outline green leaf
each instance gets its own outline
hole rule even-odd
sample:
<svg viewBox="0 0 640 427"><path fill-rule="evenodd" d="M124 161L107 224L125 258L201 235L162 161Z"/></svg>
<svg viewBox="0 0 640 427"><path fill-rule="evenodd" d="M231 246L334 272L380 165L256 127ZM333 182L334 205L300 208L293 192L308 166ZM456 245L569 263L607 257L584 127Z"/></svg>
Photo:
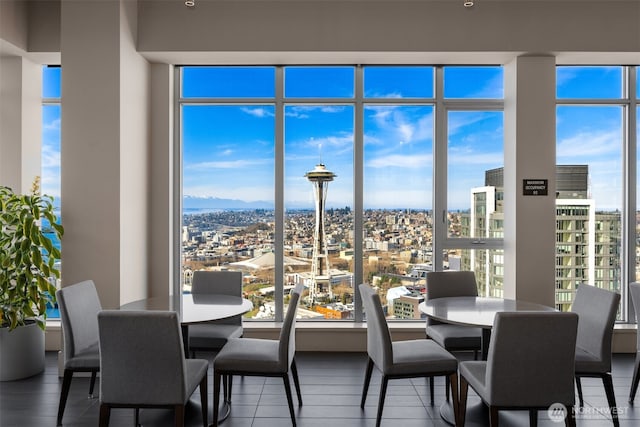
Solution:
<svg viewBox="0 0 640 427"><path fill-rule="evenodd" d="M53 249L53 245L50 239L44 236L43 237L41 240L41 242L44 247L48 253L51 253Z"/></svg>

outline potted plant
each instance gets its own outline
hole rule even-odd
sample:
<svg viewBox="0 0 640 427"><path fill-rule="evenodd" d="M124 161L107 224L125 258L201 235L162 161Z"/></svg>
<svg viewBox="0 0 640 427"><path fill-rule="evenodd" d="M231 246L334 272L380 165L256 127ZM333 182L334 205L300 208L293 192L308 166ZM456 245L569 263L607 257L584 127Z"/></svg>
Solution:
<svg viewBox="0 0 640 427"><path fill-rule="evenodd" d="M36 178L29 194L17 194L7 187L0 186L0 381L4 381L27 377L40 372L44 369L44 335L47 305L55 302L56 280L60 274L56 263L61 257L60 251L49 236L59 239L63 236L63 227L57 223L52 197L40 194L39 178Z"/></svg>

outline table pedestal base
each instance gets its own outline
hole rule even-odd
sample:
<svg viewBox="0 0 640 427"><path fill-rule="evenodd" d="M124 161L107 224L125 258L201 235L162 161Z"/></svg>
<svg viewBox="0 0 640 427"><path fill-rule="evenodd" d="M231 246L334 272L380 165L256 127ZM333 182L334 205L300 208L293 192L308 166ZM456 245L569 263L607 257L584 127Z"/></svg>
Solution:
<svg viewBox="0 0 640 427"><path fill-rule="evenodd" d="M465 420L465 427L484 427L488 425L489 419L489 413L487 407L478 397L468 397ZM445 402L440 407L440 417L450 425L455 425L455 418L452 403L450 402Z"/></svg>
<svg viewBox="0 0 640 427"><path fill-rule="evenodd" d="M223 402L219 409L218 418L218 425L220 424L228 418L230 414L231 408L231 403L226 401L223 401ZM209 427L213 427L215 425L210 423Z"/></svg>

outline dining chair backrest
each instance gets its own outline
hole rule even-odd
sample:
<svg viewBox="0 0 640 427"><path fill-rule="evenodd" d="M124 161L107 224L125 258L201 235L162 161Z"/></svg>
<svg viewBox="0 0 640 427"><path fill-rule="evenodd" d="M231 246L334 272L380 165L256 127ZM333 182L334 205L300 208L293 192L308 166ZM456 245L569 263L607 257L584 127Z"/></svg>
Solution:
<svg viewBox="0 0 640 427"><path fill-rule="evenodd" d="M581 283L576 292L571 311L578 314L579 318L577 341L577 346L599 358L610 370L613 329L620 300L620 294L600 288Z"/></svg>
<svg viewBox="0 0 640 427"><path fill-rule="evenodd" d="M632 303L634 308L636 323L640 325L640 282L632 282L629 287L629 290L631 295ZM637 351L640 352L640 333L636 333L637 341Z"/></svg>
<svg viewBox="0 0 640 427"><path fill-rule="evenodd" d="M180 326L177 313L173 311L136 311L104 310L98 314L101 369L100 393L101 401L113 404L162 405L183 404L186 393L186 367Z"/></svg>
<svg viewBox="0 0 640 427"><path fill-rule="evenodd" d="M365 312L367 324L367 351L369 356L378 368L384 371L393 363L393 354L392 341L382 306L382 304L379 296L373 288L367 284L360 284L359 289Z"/></svg>
<svg viewBox="0 0 640 427"><path fill-rule="evenodd" d="M80 353L98 344L98 314L102 308L94 282L90 279L73 285L66 286L56 291L56 296L62 325L64 354L65 361L70 360Z"/></svg>
<svg viewBox="0 0 640 427"><path fill-rule="evenodd" d="M291 292L288 308L285 316L279 338L279 355L280 363L284 363L287 368L293 360L295 352L295 328L297 312L302 291L304 287L300 282Z"/></svg>
<svg viewBox="0 0 640 427"><path fill-rule="evenodd" d="M478 296L477 284L474 271L433 271L426 274L426 297L428 300L446 297L471 296Z"/></svg>
<svg viewBox="0 0 640 427"><path fill-rule="evenodd" d="M192 287L191 291L193 295L202 294L218 294L242 297L242 272L238 271L219 271L199 270L194 272L192 280ZM214 321L219 324L234 324L232 325L242 324L242 316L240 315Z"/></svg>
<svg viewBox="0 0 640 427"><path fill-rule="evenodd" d="M478 296L477 284L474 271L450 271L435 271L427 272L426 277L426 299L429 300L447 297ZM427 317L427 325L434 325L442 323Z"/></svg>
<svg viewBox="0 0 640 427"><path fill-rule="evenodd" d="M523 407L547 406L558 401L565 404L574 402L574 374L575 350L578 321L578 317L575 313L551 312L498 312L495 318L488 352L486 378L487 394L492 405L500 406Z"/></svg>

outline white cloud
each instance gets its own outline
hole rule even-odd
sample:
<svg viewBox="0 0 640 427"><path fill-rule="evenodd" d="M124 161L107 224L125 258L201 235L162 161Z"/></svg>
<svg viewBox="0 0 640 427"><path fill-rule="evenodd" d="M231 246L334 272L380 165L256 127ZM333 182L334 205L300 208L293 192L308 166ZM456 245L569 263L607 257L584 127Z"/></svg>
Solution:
<svg viewBox="0 0 640 427"><path fill-rule="evenodd" d="M273 163L273 159L237 159L239 160L219 161L201 162L197 163L185 164L185 169L190 170L226 169L231 169L246 168L271 164Z"/></svg>
<svg viewBox="0 0 640 427"><path fill-rule="evenodd" d="M43 125L43 129L45 130L52 131L59 131L61 128L61 119L57 118L48 123L44 123Z"/></svg>
<svg viewBox="0 0 640 427"><path fill-rule="evenodd" d="M263 118L264 117L274 117L274 113L273 113L272 109L268 108L258 107L244 107L240 110L246 113L255 117Z"/></svg>
<svg viewBox="0 0 640 427"><path fill-rule="evenodd" d="M41 154L41 160L42 168L59 168L61 163L61 159L60 152L49 145L43 143Z"/></svg>
<svg viewBox="0 0 640 427"><path fill-rule="evenodd" d="M502 152L492 152L480 153L470 150L461 150L457 151L451 151L448 155L448 163L451 165L480 165L489 167L497 167L504 164L504 156ZM491 166L496 165L498 166Z"/></svg>
<svg viewBox="0 0 640 427"><path fill-rule="evenodd" d="M557 144L557 151L556 156L559 163L572 163L585 160L577 160L575 159L587 158L609 154L615 154L621 151L621 137L620 130L601 130L599 131L587 132L583 131L566 138L559 140Z"/></svg>
<svg viewBox="0 0 640 427"><path fill-rule="evenodd" d="M367 162L366 167L373 168L377 168L398 167L408 169L425 168L426 165L432 165L432 154L424 154L422 155L394 155L377 157Z"/></svg>

